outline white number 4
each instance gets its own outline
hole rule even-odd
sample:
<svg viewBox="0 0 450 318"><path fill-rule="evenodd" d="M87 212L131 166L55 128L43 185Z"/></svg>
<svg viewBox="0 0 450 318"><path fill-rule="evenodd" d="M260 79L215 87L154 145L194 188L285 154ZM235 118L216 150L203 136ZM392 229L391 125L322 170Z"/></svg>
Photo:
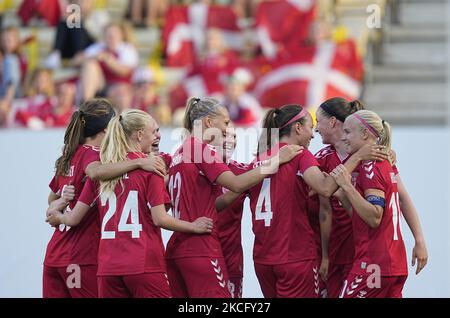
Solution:
<svg viewBox="0 0 450 318"><path fill-rule="evenodd" d="M130 191L125 202L125 204L121 214L120 219L118 226L118 232L124 232L128 231L131 232L132 238L140 238L140 231L142 231L142 224L139 223L138 198L138 191ZM101 233L101 239L115 239L115 231L106 231L105 228L109 220L113 217L116 212L117 199L114 193L108 196L103 194L100 197L102 206L105 206L107 202L109 202L109 206L108 210L105 215L102 222ZM127 223L127 222L131 214L131 223Z"/></svg>
<svg viewBox="0 0 450 318"><path fill-rule="evenodd" d="M270 187L270 183L271 179L266 177L263 182L257 202L256 208L255 219L258 220L264 220L265 227L270 227L271 219L273 218L273 214L271 210Z"/></svg>

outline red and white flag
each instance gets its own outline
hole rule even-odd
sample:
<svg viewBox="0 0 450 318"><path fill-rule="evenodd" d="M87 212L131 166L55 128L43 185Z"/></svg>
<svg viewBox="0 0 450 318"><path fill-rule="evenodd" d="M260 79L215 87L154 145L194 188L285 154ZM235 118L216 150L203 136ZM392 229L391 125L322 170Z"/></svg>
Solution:
<svg viewBox="0 0 450 318"><path fill-rule="evenodd" d="M239 50L243 47L243 37L237 24L237 19L235 14L229 6L209 5L202 3L196 3L191 5L175 6L170 7L166 15L166 20L162 35L163 44L168 66L177 67L181 67L188 66L193 64L196 56L202 51L205 45L207 30L213 28L220 29L225 43L230 49Z"/></svg>
<svg viewBox="0 0 450 318"><path fill-rule="evenodd" d="M330 41L322 43L311 49L304 49L294 58L272 64L272 69L259 77L254 87L253 93L263 107L280 107L285 104L294 103L309 107L316 107L329 98L338 96L350 99L354 99L360 97L363 68L362 61L356 53L356 49L353 42L349 41L339 44Z"/></svg>
<svg viewBox="0 0 450 318"><path fill-rule="evenodd" d="M285 49L291 46L297 47L307 39L311 23L313 22L315 16L316 0L274 0L272 1L263 1L259 3L256 12L256 29L257 41L265 57L271 59L275 58L278 54L280 50Z"/></svg>

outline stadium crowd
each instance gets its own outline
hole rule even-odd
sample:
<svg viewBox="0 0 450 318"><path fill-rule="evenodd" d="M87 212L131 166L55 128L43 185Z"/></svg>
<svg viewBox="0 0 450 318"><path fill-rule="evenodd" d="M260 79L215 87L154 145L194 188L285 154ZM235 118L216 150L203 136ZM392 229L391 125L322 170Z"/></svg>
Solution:
<svg viewBox="0 0 450 318"><path fill-rule="evenodd" d="M129 1L122 20L113 19L108 12L108 1L90 0L24 0L15 12L23 26L1 25L0 79L0 127L26 127L34 129L49 127L65 127L79 104L96 96L108 98L119 112L131 108L140 109L150 113L161 125L179 125L188 96L213 96L227 105L232 120L239 126L255 126L259 124L266 107L295 103L315 108L325 99L336 96L354 99L359 97L364 74L363 63L354 40L348 37L343 29L336 26L323 16L317 0L280 0L260 1L252 0L206 1L149 1L139 0ZM29 55L24 48L37 39L32 36L24 38L21 34L21 28L30 25L45 25L55 28L53 45L48 56L41 57L40 62L30 68ZM152 55L144 57L144 64L132 36L135 30L149 32L148 45L154 48ZM161 81L161 73L171 69L180 70L183 75L173 83ZM73 4L79 5L81 22L80 27L71 28L74 11L67 7ZM152 43L151 30L158 30L159 43ZM75 70L68 76L56 76L66 69ZM100 2L105 6L99 10Z"/></svg>

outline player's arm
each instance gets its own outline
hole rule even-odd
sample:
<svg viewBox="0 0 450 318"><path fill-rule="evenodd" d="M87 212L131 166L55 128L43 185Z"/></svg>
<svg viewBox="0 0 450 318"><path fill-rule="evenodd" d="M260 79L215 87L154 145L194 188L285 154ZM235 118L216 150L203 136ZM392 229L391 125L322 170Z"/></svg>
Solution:
<svg viewBox="0 0 450 318"><path fill-rule="evenodd" d="M213 220L209 218L203 217L199 217L193 222L189 222L178 219L175 218L166 213L166 210L164 204L162 204L151 208L151 214L153 222L156 226L169 230L178 232L193 233L199 234L208 233L212 233L213 224Z"/></svg>
<svg viewBox="0 0 450 318"><path fill-rule="evenodd" d="M221 195L216 199L215 203L216 211L219 212L220 212L225 209L229 206L237 199L238 199L241 194L240 193L236 193L232 191L227 191L227 192Z"/></svg>
<svg viewBox="0 0 450 318"><path fill-rule="evenodd" d="M260 166L238 176L230 171L226 171L222 173L217 177L216 182L219 184L236 193L241 193L258 184L267 176L276 172L279 166L291 160L301 152L302 148L296 145L289 145L280 148L278 155L262 162Z"/></svg>
<svg viewBox="0 0 450 318"><path fill-rule="evenodd" d="M121 176L129 172L137 169L141 169L152 172L164 177L166 173L166 167L163 159L158 156L151 155L147 158L141 158L130 160L125 160L117 163L113 163L103 164L99 161L91 162L87 167L85 172L90 178L94 180L101 181L113 179Z"/></svg>
<svg viewBox="0 0 450 318"><path fill-rule="evenodd" d="M306 183L317 193L325 197L329 197L338 190L338 186L334 179L325 173L321 172L317 166L313 166L305 170L303 177ZM376 145L366 145L362 147L348 159L344 165L347 171L353 171L359 164L362 160L384 160L388 158L388 156L384 146Z"/></svg>
<svg viewBox="0 0 450 318"><path fill-rule="evenodd" d="M417 274L426 266L428 258L428 254L425 241L417 211L413 203L411 198L408 193L405 186L400 177L400 175L397 175L397 189L398 187L400 209L414 237L415 241L415 245L413 249L412 256L412 266L416 266L415 265L417 259L417 263L416 274Z"/></svg>
<svg viewBox="0 0 450 318"><path fill-rule="evenodd" d="M61 209L50 209L46 212L48 216L46 222L53 226L57 226L60 224L64 224L72 227L78 225L89 210L90 206L80 201L78 201L73 209L69 212L63 214Z"/></svg>
<svg viewBox="0 0 450 318"><path fill-rule="evenodd" d="M340 188L332 195L338 199L342 206L348 213L351 218L353 211L353 209L351 203L346 196L345 193L342 188Z"/></svg>
<svg viewBox="0 0 450 318"><path fill-rule="evenodd" d="M343 165L340 165L334 169L331 175L343 191L353 207L355 208L359 216L372 228L377 228L381 221L385 205L385 193L378 189L368 189L364 191L364 198L351 183L351 176L350 174Z"/></svg>
<svg viewBox="0 0 450 318"><path fill-rule="evenodd" d="M328 275L329 261L329 239L331 231L332 219L332 209L331 204L329 198L323 197L324 196L319 196L320 205L319 212L320 230L321 234L322 256L320 268L319 273L324 281L326 281Z"/></svg>
<svg viewBox="0 0 450 318"><path fill-rule="evenodd" d="M52 191L50 191L48 198L48 203L49 205L54 201L60 198L61 197Z"/></svg>
<svg viewBox="0 0 450 318"><path fill-rule="evenodd" d="M49 211L54 210L62 211L66 208L70 201L74 199L75 195L75 187L72 185L68 185L63 187L63 193L61 197L53 192L50 193L49 197L49 206L47 210L47 217L49 212Z"/></svg>

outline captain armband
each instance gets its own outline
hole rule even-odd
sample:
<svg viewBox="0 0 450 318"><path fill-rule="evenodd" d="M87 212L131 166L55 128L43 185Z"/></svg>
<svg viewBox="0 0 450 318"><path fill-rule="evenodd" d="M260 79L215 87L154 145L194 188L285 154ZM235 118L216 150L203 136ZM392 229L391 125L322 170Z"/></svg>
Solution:
<svg viewBox="0 0 450 318"><path fill-rule="evenodd" d="M366 200L370 203L374 205L377 205L384 208L386 203L384 198L379 196L374 195L370 195L366 197Z"/></svg>

